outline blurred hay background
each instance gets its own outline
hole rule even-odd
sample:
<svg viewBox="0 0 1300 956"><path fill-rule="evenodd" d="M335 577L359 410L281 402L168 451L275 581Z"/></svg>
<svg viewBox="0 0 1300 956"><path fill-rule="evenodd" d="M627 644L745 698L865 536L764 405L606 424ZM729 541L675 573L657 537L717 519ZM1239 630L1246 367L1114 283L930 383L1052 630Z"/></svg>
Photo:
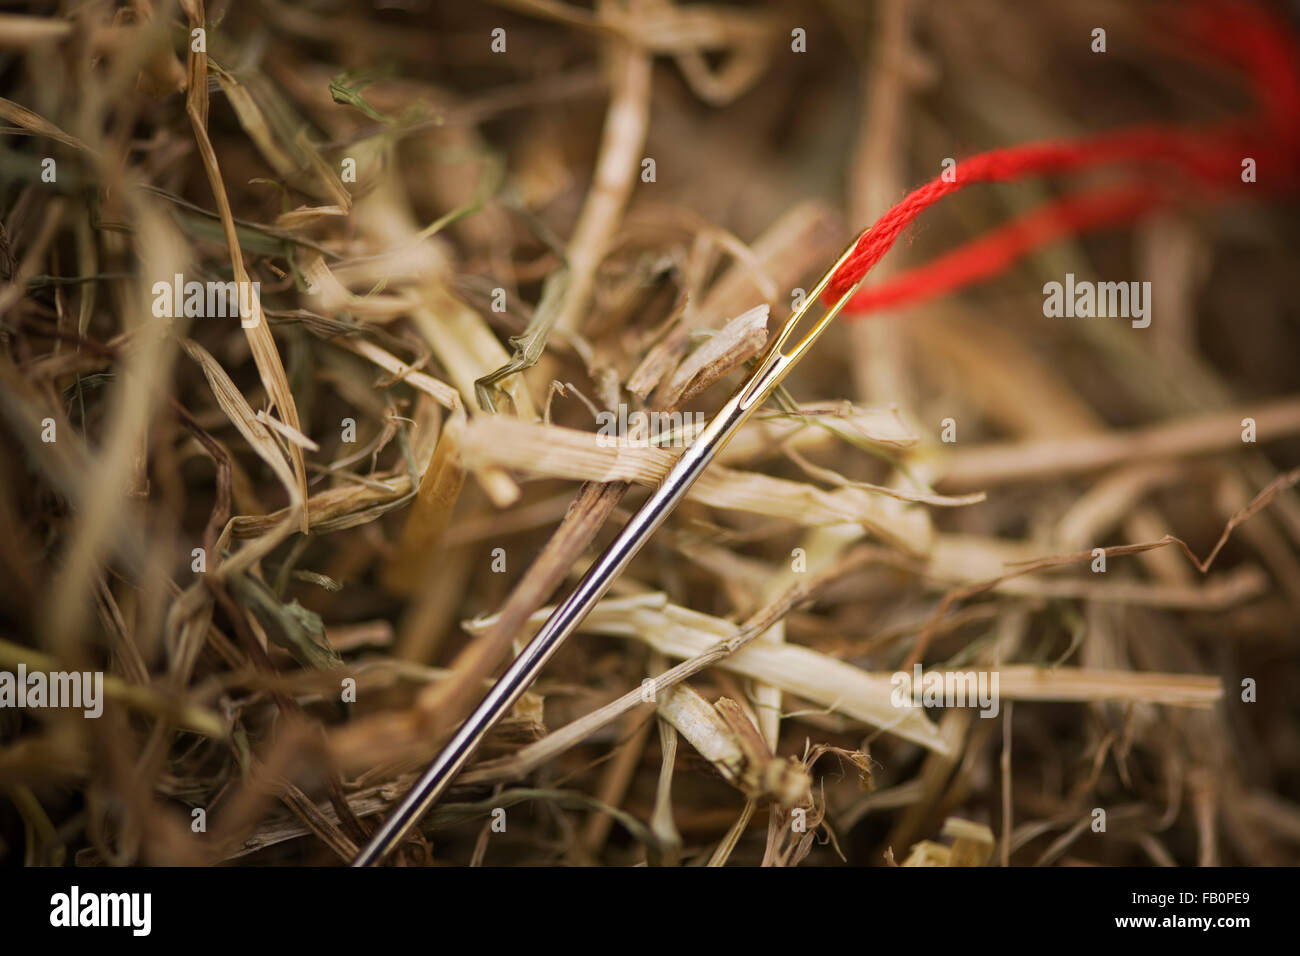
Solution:
<svg viewBox="0 0 1300 956"><path fill-rule="evenodd" d="M1143 121L1204 122L1243 108L1232 77L1189 67L1138 4L935 3L928 0L710 5L650 1L187 3L39 4L0 17L0 668L101 669L108 675L105 715L0 709L0 857L30 864L320 864L345 861L553 601L672 462L672 448L597 447L595 413L608 408L712 411L763 344L760 305L772 330L851 238L950 156ZM833 328L758 421L735 440L403 851L402 862L452 864L1292 864L1300 844L1300 723L1297 718L1300 504L1291 488L1300 459L1294 209L1262 203L1165 214L1133 229L1051 246L992 282L936 303ZM1046 197L1050 183L974 188L928 212L877 274L949 249ZM935 669L1001 668L1000 715L892 708L888 675L917 663ZM1065 275L1153 283L1153 323L1043 317L1041 286ZM153 283L259 281L254 319L155 316ZM1108 30L1108 53L1089 50L1095 26ZM1224 544L1204 573L1170 535L1201 559ZM1242 444L1244 417L1256 419L1259 442ZM641 681L668 673L648 703Z"/></svg>

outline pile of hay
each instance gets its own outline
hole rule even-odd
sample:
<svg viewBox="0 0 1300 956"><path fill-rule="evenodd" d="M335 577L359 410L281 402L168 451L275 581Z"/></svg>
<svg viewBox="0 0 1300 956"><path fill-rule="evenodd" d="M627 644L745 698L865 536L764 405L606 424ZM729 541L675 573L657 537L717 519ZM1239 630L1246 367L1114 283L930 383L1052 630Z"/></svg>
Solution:
<svg viewBox="0 0 1300 956"><path fill-rule="evenodd" d="M686 3L661 0L434 2L146 2L0 15L0 671L102 673L102 710L0 707L0 857L32 864L286 864L346 862L508 659L634 509L848 240L954 155L1150 120L1200 122L1241 108L1232 76L1188 70L1140 4ZM1165 213L1131 228L1056 244L960 295L834 328L700 481L399 854L406 864L1271 864L1294 861L1300 841L1297 614L1300 609L1300 405L1293 210L1263 202ZM876 272L896 272L987 230L1056 188L1042 182L971 189L929 212ZM1152 324L1044 315L1043 285L1067 276L1153 283ZM976 706L909 706L899 688L950 690L969 673ZM657 446L628 435L649 411L664 427Z"/></svg>

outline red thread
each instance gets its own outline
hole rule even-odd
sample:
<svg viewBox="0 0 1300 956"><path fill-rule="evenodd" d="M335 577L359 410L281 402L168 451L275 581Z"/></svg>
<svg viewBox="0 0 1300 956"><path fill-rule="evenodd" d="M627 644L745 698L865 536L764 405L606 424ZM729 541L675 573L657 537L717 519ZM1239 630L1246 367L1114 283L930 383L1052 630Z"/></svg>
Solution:
<svg viewBox="0 0 1300 956"><path fill-rule="evenodd" d="M1214 201L1242 190L1242 158L1253 157L1275 185L1289 185L1300 166L1300 56L1285 27L1254 6L1208 3L1195 7L1190 24L1209 52L1243 69L1260 107L1254 120L1195 130L1148 125L1072 141L1032 143L985 152L958 163L952 182L939 177L909 194L865 232L826 290L826 299L836 299L871 270L922 212L943 197L974 183L1009 182L1030 176L1068 173L1094 167L1121 166L1129 179L1128 185L1093 189L1043 205L995 231L925 265L902 272L881 285L858 291L844 310L859 315L875 309L906 304L937 296L998 274L1028 252L1061 237L1132 221L1173 200L1179 192Z"/></svg>
<svg viewBox="0 0 1300 956"><path fill-rule="evenodd" d="M1029 251L1059 238L1132 220L1167 201L1165 197L1141 187L1124 187L1107 192L1092 191L1048 203L986 235L925 265L906 271L879 285L863 289L852 298L847 308L862 313L905 303L913 304L951 292L964 286L997 275Z"/></svg>

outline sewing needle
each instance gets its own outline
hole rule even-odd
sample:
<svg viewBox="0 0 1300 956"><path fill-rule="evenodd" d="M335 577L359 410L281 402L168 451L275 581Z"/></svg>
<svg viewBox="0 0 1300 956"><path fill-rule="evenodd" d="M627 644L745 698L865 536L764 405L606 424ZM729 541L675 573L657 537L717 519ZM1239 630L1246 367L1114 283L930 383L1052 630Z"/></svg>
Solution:
<svg viewBox="0 0 1300 956"><path fill-rule="evenodd" d="M498 720L502 718L530 686L562 643L573 633L729 439L776 388L851 298L858 284L848 289L788 352L781 351L861 239L860 235L820 280L782 328L749 376L683 453L663 481L583 577L568 598L560 604L368 842L351 864L355 867L372 866L386 857L434 804Z"/></svg>

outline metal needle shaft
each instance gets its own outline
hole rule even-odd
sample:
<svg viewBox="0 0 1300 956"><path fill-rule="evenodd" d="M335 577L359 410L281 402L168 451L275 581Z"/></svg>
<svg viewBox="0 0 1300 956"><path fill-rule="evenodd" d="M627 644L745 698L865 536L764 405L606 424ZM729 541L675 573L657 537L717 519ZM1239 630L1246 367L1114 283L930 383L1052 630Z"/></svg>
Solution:
<svg viewBox="0 0 1300 956"><path fill-rule="evenodd" d="M528 688L567 637L572 634L729 439L781 382L794 364L845 305L857 287L848 290L807 332L801 341L787 353L781 349L816 303L840 265L846 260L856 241L824 276L802 305L787 321L756 368L676 462L665 479L581 579L574 591L554 612L465 721L351 864L361 868L378 863L401 842L406 834L434 804L498 720L503 717Z"/></svg>

